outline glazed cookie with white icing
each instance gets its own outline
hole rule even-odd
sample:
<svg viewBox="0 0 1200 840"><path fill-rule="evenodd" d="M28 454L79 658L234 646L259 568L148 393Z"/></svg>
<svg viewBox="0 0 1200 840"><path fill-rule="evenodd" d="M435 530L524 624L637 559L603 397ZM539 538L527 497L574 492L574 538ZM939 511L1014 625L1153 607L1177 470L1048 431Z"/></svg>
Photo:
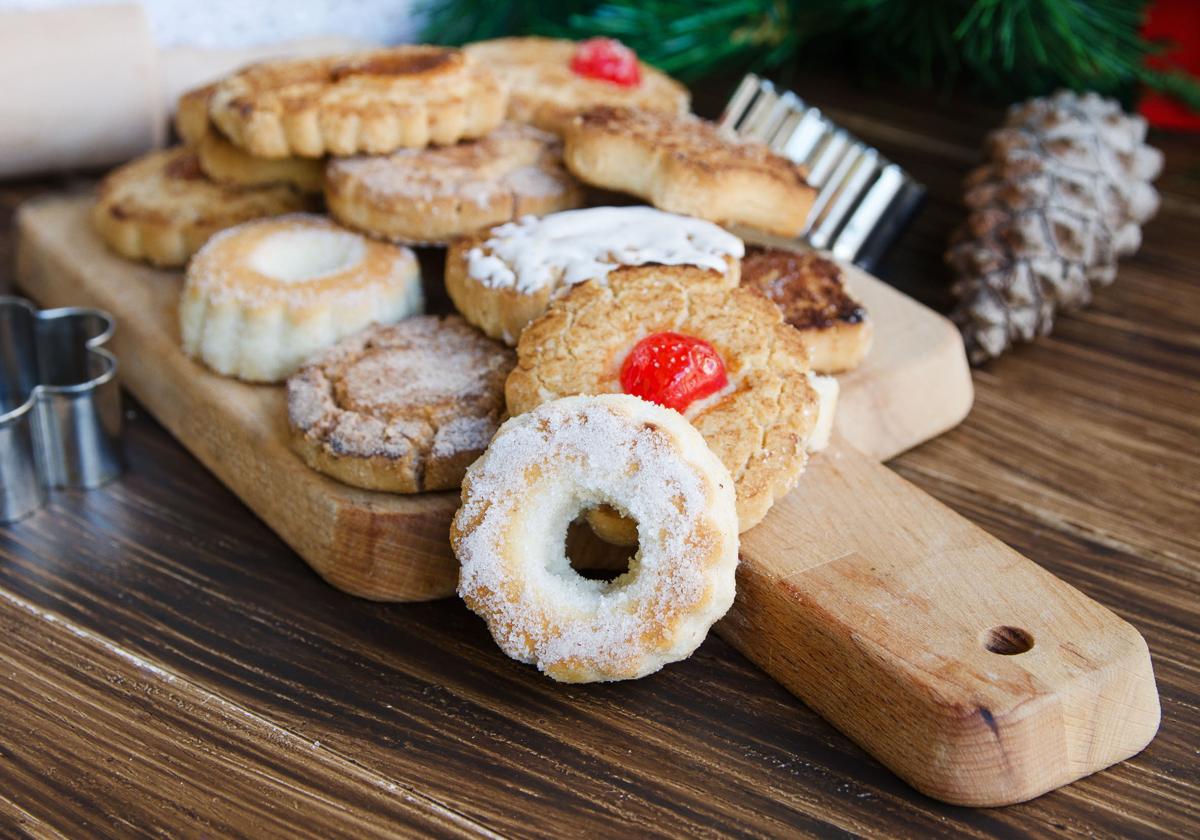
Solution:
<svg viewBox="0 0 1200 840"><path fill-rule="evenodd" d="M600 207L556 213L539 219L525 218L455 242L447 255L445 285L453 302L466 319L493 337L514 345L527 324L543 312L552 298L574 285L589 280L604 281L611 272L621 267L664 266L690 270L658 272L661 277L676 275L677 281L702 275L726 288L737 286L743 241L711 223L642 206Z"/></svg>
<svg viewBox="0 0 1200 840"><path fill-rule="evenodd" d="M457 317L420 316L388 326L375 326L350 336L315 357L288 380L288 412L294 448L310 467L344 482L367 489L408 493L458 488L468 465L481 455L497 429L504 411L503 384L516 359L512 350L484 336Z"/></svg>
<svg viewBox="0 0 1200 840"><path fill-rule="evenodd" d="M551 402L504 424L482 457L471 466L463 483L462 502L451 529L451 541L461 566L458 592L469 607L485 619L495 641L509 657L535 665L549 677L566 683L636 679L689 656L734 600L738 542L731 477L700 436L679 414L628 395L577 396ZM637 522L640 545L626 572L612 581L586 580L572 569L564 547L568 526L581 512L600 504L613 506Z"/></svg>
<svg viewBox="0 0 1200 840"><path fill-rule="evenodd" d="M575 286L525 329L518 345L518 364L506 383L507 406L514 417L552 399L578 394L630 393L676 410L693 424L734 477L740 530L745 531L761 521L773 503L796 485L806 465L808 452L820 447L832 416L837 381L811 376L808 352L800 333L783 322L779 308L763 297L743 288L730 289L699 279L686 283L666 282L651 268L634 273L613 272L605 283L588 282ZM635 538L629 525L602 508L588 514L595 531L607 540L627 545Z"/></svg>
<svg viewBox="0 0 1200 840"><path fill-rule="evenodd" d="M563 168L561 142L553 135L525 125L507 123L481 139L444 147L399 151L391 155L331 159L327 166L325 192L330 213L344 224L378 237L408 244L441 244L453 238L528 215L539 216L580 206L584 197L581 185Z"/></svg>
<svg viewBox="0 0 1200 840"><path fill-rule="evenodd" d="M422 311L424 304L416 255L406 248L375 241L342 228L322 216L296 214L239 225L215 236L195 255L188 267L179 310L184 352L222 374L253 382L280 382L300 367L307 357L372 323L391 323Z"/></svg>

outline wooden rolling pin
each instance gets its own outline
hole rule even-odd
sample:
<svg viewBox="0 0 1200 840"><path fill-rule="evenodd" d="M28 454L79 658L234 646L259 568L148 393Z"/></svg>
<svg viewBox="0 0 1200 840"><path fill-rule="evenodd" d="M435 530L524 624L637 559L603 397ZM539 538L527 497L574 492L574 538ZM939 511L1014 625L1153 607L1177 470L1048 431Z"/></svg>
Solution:
<svg viewBox="0 0 1200 840"><path fill-rule="evenodd" d="M0 78L13 81L0 90L0 179L63 170L96 168L123 162L164 143L168 135L168 118L182 90L208 82L244 64L274 56L339 52L364 45L345 38L327 38L235 50L210 50L182 48L160 51L154 45L144 10L137 3L38 10L0 11Z"/></svg>

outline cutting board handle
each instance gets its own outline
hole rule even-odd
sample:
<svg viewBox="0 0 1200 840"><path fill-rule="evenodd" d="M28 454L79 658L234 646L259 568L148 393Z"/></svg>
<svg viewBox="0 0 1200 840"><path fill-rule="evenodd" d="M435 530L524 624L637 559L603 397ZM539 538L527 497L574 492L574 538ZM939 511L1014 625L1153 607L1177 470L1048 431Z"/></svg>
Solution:
<svg viewBox="0 0 1200 840"><path fill-rule="evenodd" d="M823 457L815 459L804 479L763 524L742 536L737 602L717 630L738 649L918 790L938 799L962 805L1001 805L1024 801L1134 755L1151 741L1159 725L1159 701L1146 643L1131 625L880 465L839 442Z"/></svg>

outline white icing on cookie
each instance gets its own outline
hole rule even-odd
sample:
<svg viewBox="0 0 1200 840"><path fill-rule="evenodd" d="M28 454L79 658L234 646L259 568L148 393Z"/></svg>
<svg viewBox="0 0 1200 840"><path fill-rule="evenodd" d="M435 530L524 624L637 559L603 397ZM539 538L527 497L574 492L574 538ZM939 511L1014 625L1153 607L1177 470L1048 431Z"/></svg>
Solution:
<svg viewBox="0 0 1200 840"><path fill-rule="evenodd" d="M652 264L693 265L722 272L728 271L727 258L740 259L745 251L742 241L713 223L642 206L602 207L556 213L541 218L529 217L494 228L485 243L468 251L468 275L491 288L512 288L519 293L530 294L550 285L571 285L594 279L602 279L616 267Z"/></svg>

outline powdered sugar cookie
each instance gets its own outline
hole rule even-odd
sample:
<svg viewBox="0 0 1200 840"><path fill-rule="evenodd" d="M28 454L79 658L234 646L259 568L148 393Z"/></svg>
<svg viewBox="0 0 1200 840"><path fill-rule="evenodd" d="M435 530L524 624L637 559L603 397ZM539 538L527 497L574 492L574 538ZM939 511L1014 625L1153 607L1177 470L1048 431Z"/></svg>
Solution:
<svg viewBox="0 0 1200 840"><path fill-rule="evenodd" d="M535 665L551 678L570 683L640 678L691 654L733 602L738 541L730 474L681 415L627 395L562 398L506 422L483 455L469 470L463 484L462 505L451 528L451 540L461 566L458 592L470 608L483 617L499 647L510 657ZM638 523L640 544L625 573L611 582L584 579L572 570L564 548L568 524L583 511L600 503L614 506Z"/></svg>
<svg viewBox="0 0 1200 840"><path fill-rule="evenodd" d="M654 265L702 269L658 272L662 278L672 274L678 282L707 274L725 288L738 284L742 241L714 224L641 206L626 207L601 207L557 213L538 219L523 219L453 243L447 257L445 283L450 297L465 318L491 336L513 345L527 324L543 312L552 298L566 288L588 280L602 281L618 267Z"/></svg>
<svg viewBox="0 0 1200 840"><path fill-rule="evenodd" d="M368 239L319 216L297 214L240 225L213 237L189 264L179 310L184 351L221 374L255 382L279 382L294 372L309 356L372 323L391 323L423 310L423 296L416 256L408 249Z"/></svg>
<svg viewBox="0 0 1200 840"><path fill-rule="evenodd" d="M294 447L310 467L354 486L405 494L459 487L467 466L482 453L498 427L504 411L503 384L516 359L511 350L479 333L457 317L421 316L387 326L375 326L347 338L312 359L288 381L288 409Z"/></svg>
<svg viewBox="0 0 1200 840"><path fill-rule="evenodd" d="M341 222L375 236L405 243L444 243L449 239L527 215L539 216L581 205L584 190L562 166L561 143L556 137L529 126L508 123L480 139L445 147L400 151L388 156L331 159L326 168L326 199L331 214Z"/></svg>

